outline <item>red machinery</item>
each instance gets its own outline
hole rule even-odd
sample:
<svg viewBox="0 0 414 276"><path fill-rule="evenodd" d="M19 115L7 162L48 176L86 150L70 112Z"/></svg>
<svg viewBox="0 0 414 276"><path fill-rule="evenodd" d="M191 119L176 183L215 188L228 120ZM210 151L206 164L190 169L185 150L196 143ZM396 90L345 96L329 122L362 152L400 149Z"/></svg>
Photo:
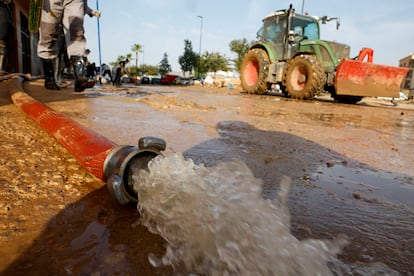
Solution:
<svg viewBox="0 0 414 276"><path fill-rule="evenodd" d="M363 48L360 52L357 60L343 59L336 69L336 73L335 86L337 95L369 96L399 98L400 89L400 85L404 77L407 73L409 69L407 68L382 65L372 63L373 61L373 50L369 48Z"/></svg>

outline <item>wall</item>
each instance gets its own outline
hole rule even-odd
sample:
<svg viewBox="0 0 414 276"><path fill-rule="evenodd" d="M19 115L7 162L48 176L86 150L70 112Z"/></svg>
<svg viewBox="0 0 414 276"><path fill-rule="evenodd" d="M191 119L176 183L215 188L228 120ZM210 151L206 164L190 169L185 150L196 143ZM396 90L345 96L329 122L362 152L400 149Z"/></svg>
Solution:
<svg viewBox="0 0 414 276"><path fill-rule="evenodd" d="M33 75L37 75L41 74L40 65L36 52L37 38L37 34L30 33L27 29L27 25L29 16L29 8L30 0L12 0L13 5L12 16L14 33L9 44L8 64L9 62L8 71L13 72L26 73L30 73Z"/></svg>
<svg viewBox="0 0 414 276"><path fill-rule="evenodd" d="M403 91L407 93L409 98L413 98L414 94L414 54L411 54L399 60L399 66L407 68L410 68L410 70L407 74L403 81L402 86Z"/></svg>

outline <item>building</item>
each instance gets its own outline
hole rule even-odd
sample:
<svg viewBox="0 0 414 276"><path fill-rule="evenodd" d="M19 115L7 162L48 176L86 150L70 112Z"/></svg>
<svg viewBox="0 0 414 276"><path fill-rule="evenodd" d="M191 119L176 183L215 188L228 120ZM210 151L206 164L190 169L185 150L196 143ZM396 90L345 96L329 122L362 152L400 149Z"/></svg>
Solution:
<svg viewBox="0 0 414 276"><path fill-rule="evenodd" d="M7 43L8 49L6 68L8 72L12 72L29 73L33 75L39 75L41 72L41 65L36 53L37 49L38 34L29 32L29 7L30 1L26 0L13 0L11 6L11 15L13 23L13 33Z"/></svg>
<svg viewBox="0 0 414 276"><path fill-rule="evenodd" d="M413 74L414 68L414 53L411 53L411 54L399 60L399 66L402 67L408 68L410 69L403 81L402 83L402 87L401 87L404 92L407 92L409 99L413 99L414 93L414 72Z"/></svg>

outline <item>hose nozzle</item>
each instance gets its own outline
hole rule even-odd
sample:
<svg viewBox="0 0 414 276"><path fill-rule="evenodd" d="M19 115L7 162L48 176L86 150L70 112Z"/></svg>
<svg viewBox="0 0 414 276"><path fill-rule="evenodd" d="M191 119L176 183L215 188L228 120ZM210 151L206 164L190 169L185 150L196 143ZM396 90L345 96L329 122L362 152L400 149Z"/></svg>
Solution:
<svg viewBox="0 0 414 276"><path fill-rule="evenodd" d="M116 199L119 204L124 205L134 202L134 203L138 202L138 195L134 190L132 181L133 169L146 169L150 161L157 156L161 155L161 151L165 150L166 146L166 142L160 138L148 136L140 138L138 142L138 147L134 146L120 146L112 150L107 157L104 164L104 175L110 194Z"/></svg>

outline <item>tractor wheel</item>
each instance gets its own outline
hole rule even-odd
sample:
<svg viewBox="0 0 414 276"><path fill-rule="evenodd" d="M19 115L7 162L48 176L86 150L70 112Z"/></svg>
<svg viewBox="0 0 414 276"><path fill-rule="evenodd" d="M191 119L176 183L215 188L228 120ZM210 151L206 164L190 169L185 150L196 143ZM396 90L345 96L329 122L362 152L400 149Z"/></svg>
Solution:
<svg viewBox="0 0 414 276"><path fill-rule="evenodd" d="M287 94L293 98L300 99L312 99L322 91L326 82L326 78L324 70L322 66L317 57L310 55L300 55L288 61L285 72L284 79L284 83L286 87Z"/></svg>
<svg viewBox="0 0 414 276"><path fill-rule="evenodd" d="M240 74L241 84L243 88L247 93L256 94L262 94L266 93L268 89L267 80L268 73L269 67L269 58L267 54L264 50L260 49L252 49L246 53L243 59L240 70Z"/></svg>

